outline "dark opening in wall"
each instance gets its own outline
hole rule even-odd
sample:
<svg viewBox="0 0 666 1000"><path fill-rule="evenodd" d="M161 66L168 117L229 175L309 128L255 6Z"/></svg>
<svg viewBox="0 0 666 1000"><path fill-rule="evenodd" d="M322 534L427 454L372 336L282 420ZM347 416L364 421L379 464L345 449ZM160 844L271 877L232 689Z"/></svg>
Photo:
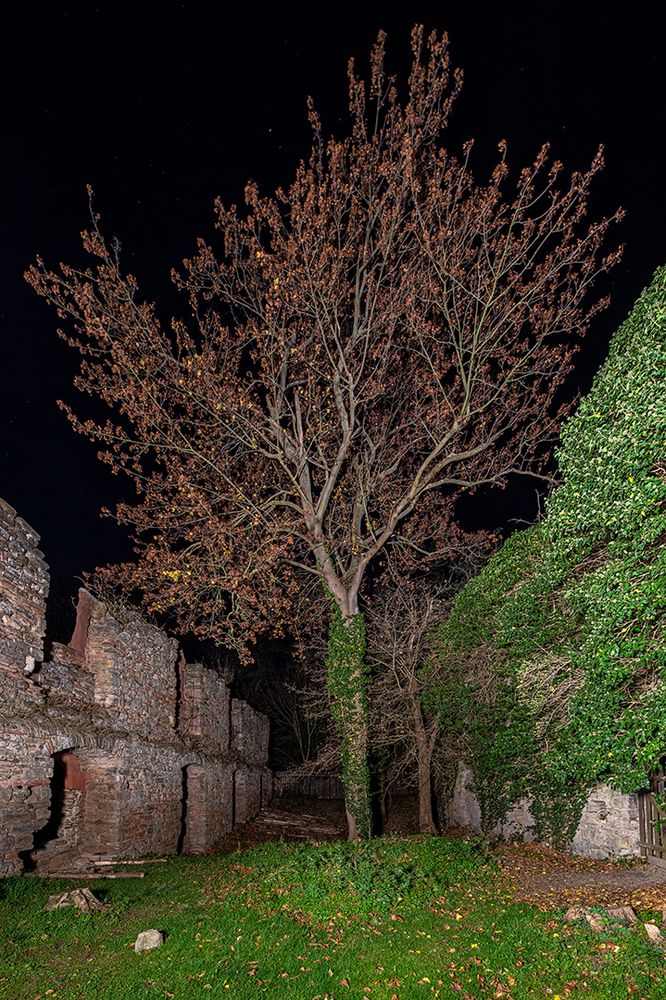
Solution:
<svg viewBox="0 0 666 1000"><path fill-rule="evenodd" d="M76 609L78 589L80 585L80 580L72 579L57 575L52 575L46 602L46 631L44 643L45 659L49 657L53 642L68 644L76 623Z"/></svg>
<svg viewBox="0 0 666 1000"><path fill-rule="evenodd" d="M182 803L180 823L180 831L177 844L177 854L186 853L187 849L188 803L188 778L189 766L182 767Z"/></svg>
<svg viewBox="0 0 666 1000"><path fill-rule="evenodd" d="M32 849L21 854L24 864L24 870L29 872L41 867L46 868L57 867L58 859L69 857L75 852L78 842L83 797L88 775L81 769L80 759L71 748L53 754L53 772L50 783L50 813L47 821L42 828L35 833Z"/></svg>

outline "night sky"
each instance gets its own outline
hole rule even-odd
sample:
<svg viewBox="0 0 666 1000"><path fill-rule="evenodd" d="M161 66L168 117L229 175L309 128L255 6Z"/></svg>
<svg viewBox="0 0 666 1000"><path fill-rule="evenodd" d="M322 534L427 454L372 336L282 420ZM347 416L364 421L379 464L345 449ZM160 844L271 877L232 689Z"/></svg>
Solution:
<svg viewBox="0 0 666 1000"><path fill-rule="evenodd" d="M166 316L179 307L168 274L193 248L197 235L213 238L213 198L239 202L249 177L268 190L290 182L296 162L309 151L306 96L312 94L329 131L345 128L347 57L354 54L363 66L379 27L388 31L388 66L403 74L409 65L409 31L414 21L449 32L453 62L465 71L463 94L454 109L447 145L455 152L469 136L478 140L473 161L481 178L494 160L497 140L508 139L510 166L517 169L531 161L544 140L570 169L586 169L599 143L606 146L607 168L596 184L592 215L610 214L621 204L628 215L613 237L626 245L624 260L603 287L612 293L613 307L595 321L580 358L577 385L584 392L607 349L608 339L666 254L664 16L655 4L621 5L622 13L611 13L606 4L522 3L449 5L411 2L401 14L387 15L384 4L312 4L309 13L278 3L267 16L253 4L217 5L213 15L198 3L164 3L143 14L139 4L53 5L46 11L24 4L5 31L2 63L3 124L0 319L2 330L2 393L0 399L0 492L42 536L42 547L55 574L66 577L129 554L122 529L99 517L99 507L132 492L97 461L92 444L73 433L55 400L77 401L71 384L77 357L55 334L56 314L27 287L21 274L38 252L50 264L83 262L78 233L87 223L86 183L93 185L105 232L121 239L125 266L138 276L144 294L163 304ZM534 489L530 486L516 507L524 517L536 514ZM495 500L498 520L506 519L511 492Z"/></svg>

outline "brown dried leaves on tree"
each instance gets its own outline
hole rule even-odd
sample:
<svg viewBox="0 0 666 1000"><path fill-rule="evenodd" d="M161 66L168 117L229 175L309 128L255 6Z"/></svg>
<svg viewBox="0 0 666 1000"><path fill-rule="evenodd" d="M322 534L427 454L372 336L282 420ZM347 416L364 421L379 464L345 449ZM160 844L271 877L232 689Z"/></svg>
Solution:
<svg viewBox="0 0 666 1000"><path fill-rule="evenodd" d="M50 271L39 260L28 279L69 324L65 337L83 355L77 387L109 404L116 416L105 424L68 415L75 427L99 443L106 461L135 479L139 500L117 510L137 539L137 562L115 571L125 585L141 588L151 609L176 611L182 626L242 647L259 631L284 629L305 578L323 582L345 615L355 613L367 568L380 559L398 574L449 557L467 544L454 509L459 493L486 484L504 484L513 473L534 472L535 455L555 436L562 413L552 402L571 365L575 342L604 301L586 300L594 278L618 260L618 251L601 256L609 221L585 222L589 186L603 164L600 152L587 172L566 179L544 146L532 165L511 180L502 144L498 164L488 182L475 182L470 168L471 144L456 158L440 141L462 77L451 71L446 38L413 30L413 65L405 104L384 69L384 36L373 49L369 85L349 70L350 135L327 140L312 109L313 149L289 188L266 198L250 183L243 209L216 204L222 255L202 241L176 281L189 297L191 315L164 327L154 306L141 299L135 279L122 273L116 246L105 243L96 219L83 244L96 261L87 269Z"/></svg>

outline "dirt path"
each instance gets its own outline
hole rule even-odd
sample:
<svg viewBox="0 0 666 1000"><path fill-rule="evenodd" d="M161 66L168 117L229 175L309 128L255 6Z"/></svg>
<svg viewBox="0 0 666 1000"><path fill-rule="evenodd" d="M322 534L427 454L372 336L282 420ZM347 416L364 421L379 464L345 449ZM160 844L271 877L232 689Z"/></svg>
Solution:
<svg viewBox="0 0 666 1000"><path fill-rule="evenodd" d="M288 808L280 808L273 805L261 811L255 818L239 827L221 839L215 846L211 853L220 854L228 854L238 850L245 850L261 844L278 840L319 842L328 840L345 838L344 810L332 809L327 802L324 808L318 808L321 804L313 801L308 803L308 812L302 811L302 807L292 805Z"/></svg>
<svg viewBox="0 0 666 1000"><path fill-rule="evenodd" d="M538 844L499 844L493 853L509 886L517 900L535 904L544 910L573 905L629 905L642 908L666 909L666 869L640 862L603 862L575 856Z"/></svg>

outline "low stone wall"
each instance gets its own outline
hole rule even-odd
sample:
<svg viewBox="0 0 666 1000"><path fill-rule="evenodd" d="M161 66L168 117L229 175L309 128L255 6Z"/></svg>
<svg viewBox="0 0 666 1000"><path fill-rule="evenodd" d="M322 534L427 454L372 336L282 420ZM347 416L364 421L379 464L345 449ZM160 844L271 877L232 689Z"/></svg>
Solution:
<svg viewBox="0 0 666 1000"><path fill-rule="evenodd" d="M268 767L268 720L245 703L231 700L222 676L200 665L179 661L176 641L132 613L122 622L86 591L80 591L74 635L68 645L54 644L51 660L42 663L48 575L35 532L0 500L0 876L30 868L62 870L74 860L205 851L236 822L248 820L266 803L271 783Z"/></svg>
<svg viewBox="0 0 666 1000"><path fill-rule="evenodd" d="M574 853L596 859L606 859L640 855L639 805L638 794L623 794L605 785L597 785L590 793L583 810L579 824L570 846ZM482 833L482 818L480 804L474 789L474 775L468 765L460 762L453 793L447 808L447 822L449 826L462 827L476 833ZM490 835L499 839L530 841L534 839L535 822L531 812L529 799L525 798L514 804L508 811L503 821L490 831Z"/></svg>

